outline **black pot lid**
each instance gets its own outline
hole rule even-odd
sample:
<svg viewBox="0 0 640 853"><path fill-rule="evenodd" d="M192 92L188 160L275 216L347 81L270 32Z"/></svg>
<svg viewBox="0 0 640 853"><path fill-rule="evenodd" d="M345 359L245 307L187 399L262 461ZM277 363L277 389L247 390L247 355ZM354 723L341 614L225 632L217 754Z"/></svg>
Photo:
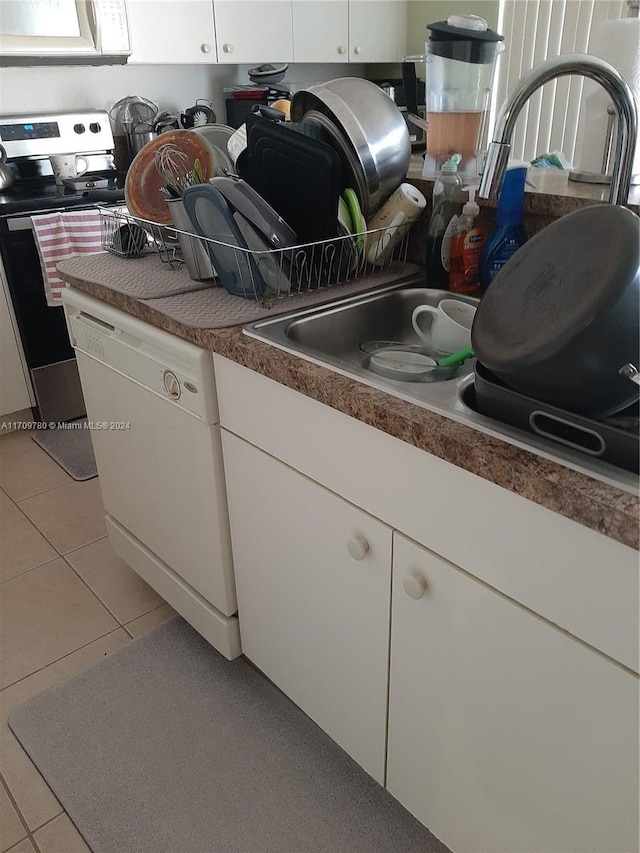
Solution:
<svg viewBox="0 0 640 853"><path fill-rule="evenodd" d="M492 281L478 306L472 330L472 345L479 360L492 370L505 372L518 366L533 365L561 351L596 323L597 319L611 308L632 289L640 296L640 218L626 207L607 204L600 204L577 210L553 222L518 249ZM628 318L630 327L638 328L638 311Z"/></svg>

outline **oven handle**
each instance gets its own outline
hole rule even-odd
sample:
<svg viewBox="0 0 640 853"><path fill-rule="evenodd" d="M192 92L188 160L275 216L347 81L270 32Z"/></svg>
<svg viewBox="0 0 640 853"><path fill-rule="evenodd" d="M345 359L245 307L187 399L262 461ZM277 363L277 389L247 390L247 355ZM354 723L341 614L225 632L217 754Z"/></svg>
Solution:
<svg viewBox="0 0 640 853"><path fill-rule="evenodd" d="M7 225L9 231L16 231L33 230L33 224L30 216L26 216L22 217L8 218Z"/></svg>

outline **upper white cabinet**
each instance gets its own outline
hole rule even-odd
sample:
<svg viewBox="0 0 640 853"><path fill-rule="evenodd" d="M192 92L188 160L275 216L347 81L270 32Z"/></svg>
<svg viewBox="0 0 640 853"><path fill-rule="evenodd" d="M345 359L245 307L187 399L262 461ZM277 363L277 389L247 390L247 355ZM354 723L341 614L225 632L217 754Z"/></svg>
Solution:
<svg viewBox="0 0 640 853"><path fill-rule="evenodd" d="M293 37L294 61L301 62L346 63L350 61L349 50L349 0L292 0L293 18Z"/></svg>
<svg viewBox="0 0 640 853"><path fill-rule="evenodd" d="M385 525L251 445L223 430L222 436L243 653L277 685L373 777L384 785L385 746L391 565L391 529Z"/></svg>
<svg viewBox="0 0 640 853"><path fill-rule="evenodd" d="M392 62L401 61L406 52L406 32L407 6L405 0L349 0L349 61L356 63Z"/></svg>
<svg viewBox="0 0 640 853"><path fill-rule="evenodd" d="M406 52L407 0L181 0L175 3L164 0L128 0L127 5L132 52L128 64L219 63L235 64L268 62L347 63L395 62L401 60Z"/></svg>
<svg viewBox="0 0 640 853"><path fill-rule="evenodd" d="M212 0L183 0L171 3L164 0L128 0L127 6L132 51L128 64L211 63L217 63L213 7Z"/></svg>
<svg viewBox="0 0 640 853"><path fill-rule="evenodd" d="M293 62L292 0L215 0L214 5L218 61L223 63Z"/></svg>
<svg viewBox="0 0 640 853"><path fill-rule="evenodd" d="M607 659L434 554L396 533L394 551L387 789L456 853L521 851L529 853L593 853L637 850L638 816L638 680L633 674Z"/></svg>

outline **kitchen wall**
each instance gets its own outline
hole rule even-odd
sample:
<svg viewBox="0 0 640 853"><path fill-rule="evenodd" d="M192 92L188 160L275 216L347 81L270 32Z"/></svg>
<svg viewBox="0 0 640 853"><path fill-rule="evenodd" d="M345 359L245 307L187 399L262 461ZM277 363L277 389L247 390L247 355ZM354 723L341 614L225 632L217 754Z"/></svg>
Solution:
<svg viewBox="0 0 640 853"><path fill-rule="evenodd" d="M107 109L122 97L133 94L143 96L158 104L161 109L178 110L192 105L199 98L211 100L219 122L226 122L223 90L225 86L250 83L246 72L250 66L207 65L164 65L135 66L120 65L116 66L72 66L4 67L0 74L0 113L4 114L82 109L90 108ZM284 83L290 81L293 89L299 84L326 80L341 76L363 76L363 66L342 64L330 65L296 64L290 66Z"/></svg>

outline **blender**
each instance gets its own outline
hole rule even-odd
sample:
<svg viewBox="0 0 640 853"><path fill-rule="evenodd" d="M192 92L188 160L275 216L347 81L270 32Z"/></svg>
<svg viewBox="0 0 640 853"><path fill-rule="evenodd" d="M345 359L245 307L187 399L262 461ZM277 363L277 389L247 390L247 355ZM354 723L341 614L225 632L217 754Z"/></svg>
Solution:
<svg viewBox="0 0 640 853"><path fill-rule="evenodd" d="M409 58L424 60L426 72L426 154L424 159L423 176L429 178L437 175L443 163L454 153L461 154L459 172L467 183L478 176L478 155L482 152L487 133L492 84L498 55L504 49L503 36L489 28L486 20L474 15L453 14L446 20L426 25L431 34L425 46L425 56Z"/></svg>

